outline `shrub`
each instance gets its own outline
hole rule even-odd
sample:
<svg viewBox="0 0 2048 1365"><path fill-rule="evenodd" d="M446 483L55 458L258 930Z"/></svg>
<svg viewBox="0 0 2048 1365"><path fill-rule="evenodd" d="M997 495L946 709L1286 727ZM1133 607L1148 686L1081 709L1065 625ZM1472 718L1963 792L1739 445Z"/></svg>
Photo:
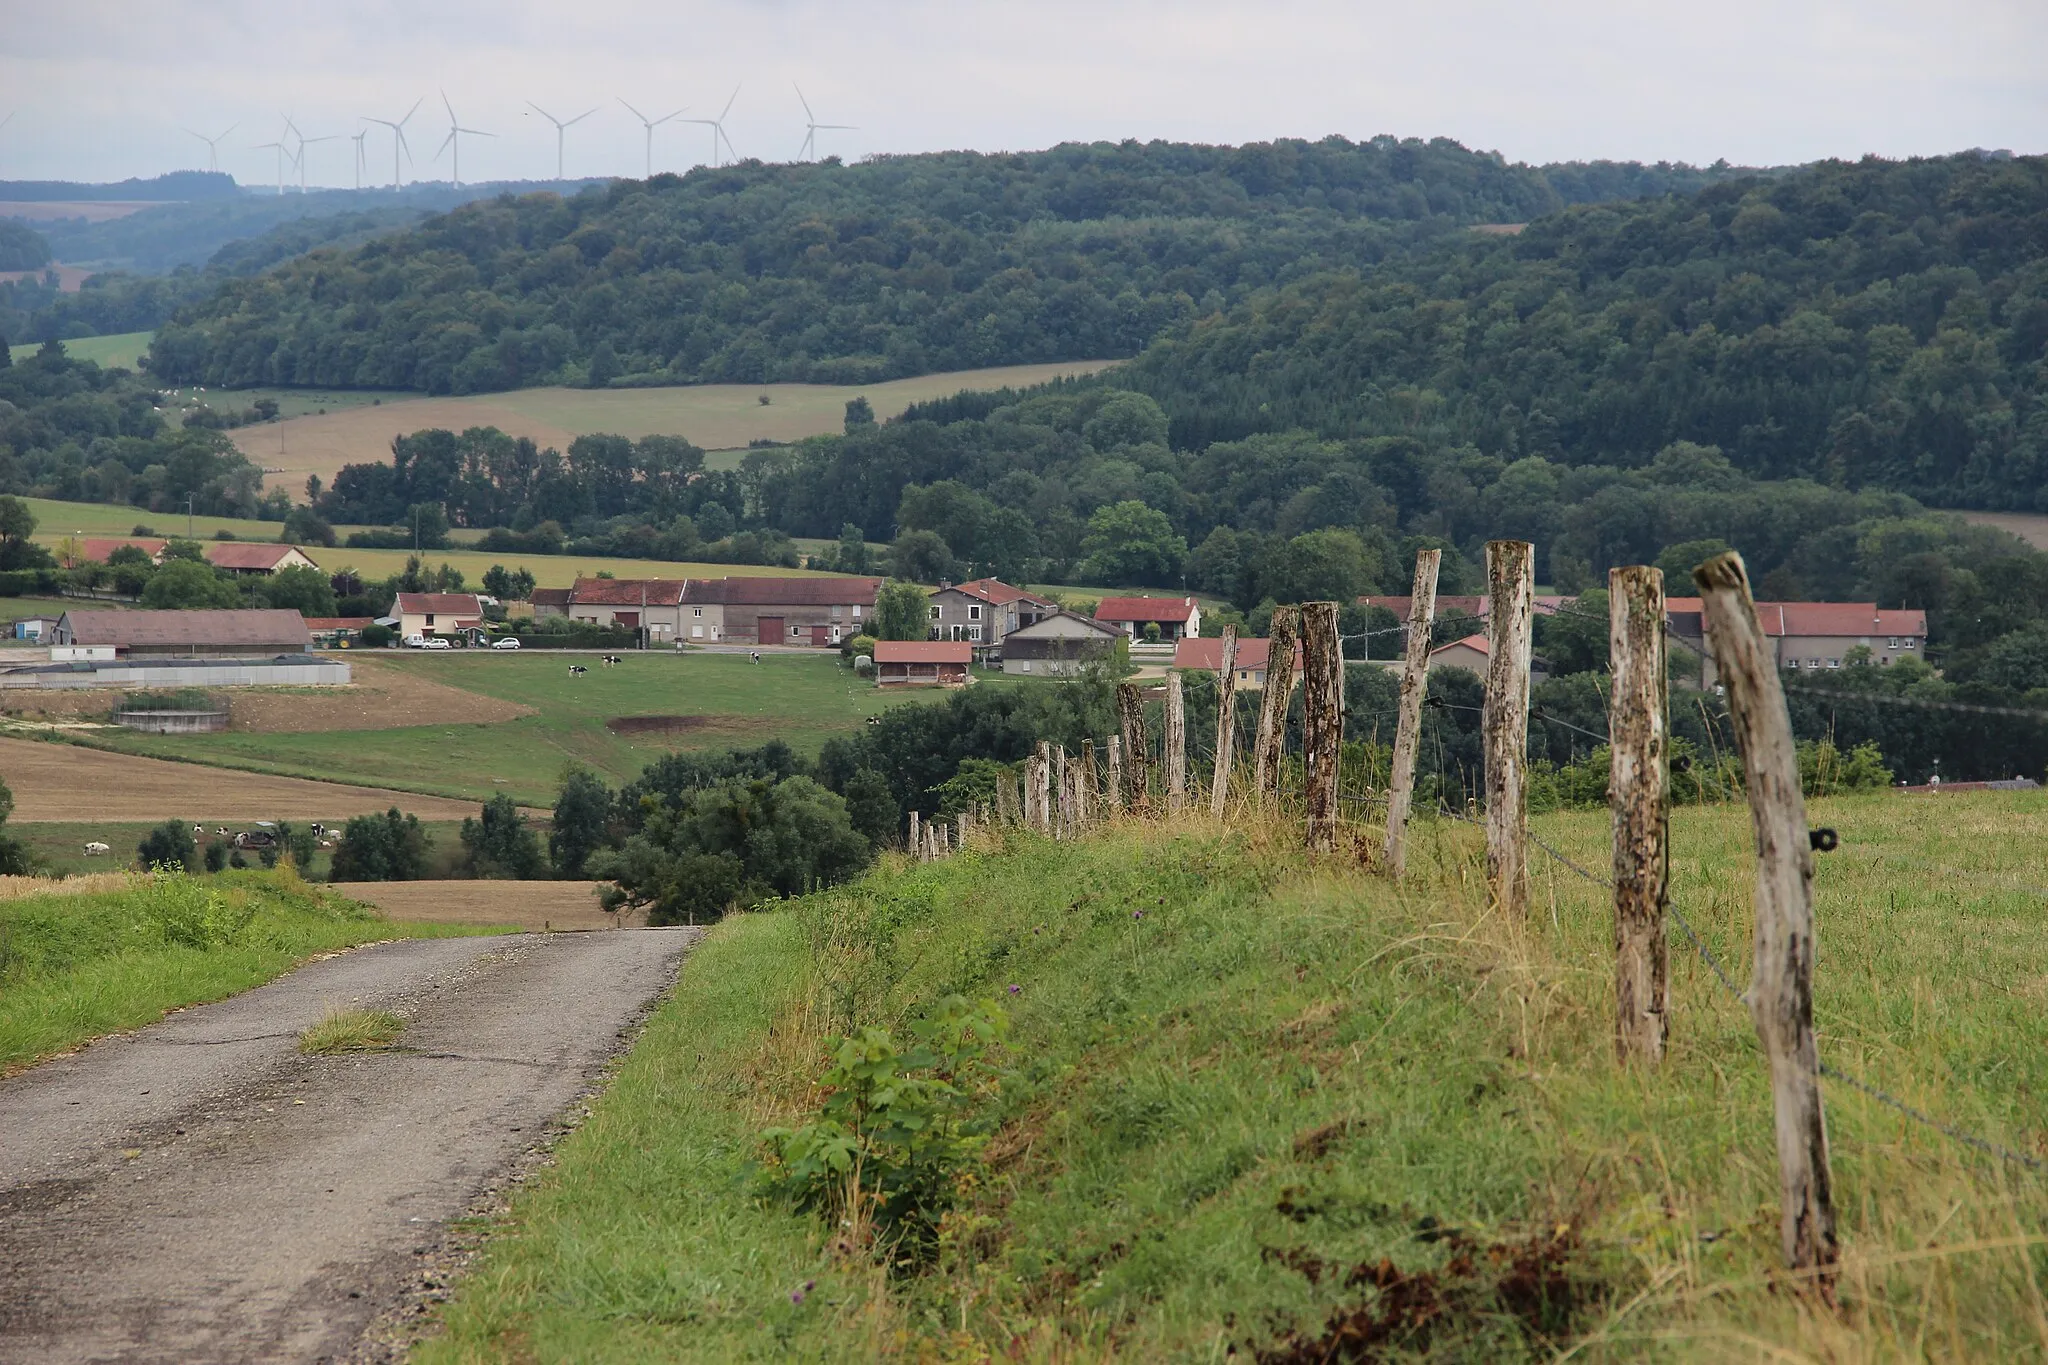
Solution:
<svg viewBox="0 0 2048 1365"><path fill-rule="evenodd" d="M203 951L237 942L257 911L254 901L233 902L181 872L158 863L153 876L133 893L130 903L167 943Z"/></svg>
<svg viewBox="0 0 2048 1365"><path fill-rule="evenodd" d="M538 879L547 875L547 862L537 835L527 824L511 796L500 793L484 804L479 818L464 819L459 835L466 854L465 868L473 877L501 879Z"/></svg>
<svg viewBox="0 0 2048 1365"><path fill-rule="evenodd" d="M360 634L361 644L367 648L382 648L390 646L396 638L396 633L392 628L379 624L373 623L363 628Z"/></svg>
<svg viewBox="0 0 2048 1365"><path fill-rule="evenodd" d="M153 828L138 845L138 860L143 867L163 867L183 871L196 865L196 846L189 827L181 820L169 820Z"/></svg>
<svg viewBox="0 0 2048 1365"><path fill-rule="evenodd" d="M418 880L426 876L428 852L432 842L415 815L403 814L394 806L386 814L357 816L347 822L333 856L330 879L337 882Z"/></svg>

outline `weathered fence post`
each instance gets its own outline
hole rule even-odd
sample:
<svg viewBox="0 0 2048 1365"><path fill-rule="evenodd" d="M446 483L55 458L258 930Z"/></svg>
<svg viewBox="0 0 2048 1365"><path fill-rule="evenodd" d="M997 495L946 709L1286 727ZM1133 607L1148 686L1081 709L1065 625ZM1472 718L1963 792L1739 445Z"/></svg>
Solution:
<svg viewBox="0 0 2048 1365"><path fill-rule="evenodd" d="M1054 745L1052 751L1053 756L1051 785L1056 803L1056 817L1054 821L1055 838L1070 839L1073 833L1070 767L1063 745Z"/></svg>
<svg viewBox="0 0 2048 1365"><path fill-rule="evenodd" d="M1661 570L1643 565L1610 569L1610 645L1613 687L1610 709L1610 799L1613 821L1614 933L1616 957L1616 1045L1619 1058L1655 1064L1662 1059L1669 1032L1667 947L1664 920L1667 905L1668 827L1666 774L1668 755L1664 588Z"/></svg>
<svg viewBox="0 0 2048 1365"><path fill-rule="evenodd" d="M1488 541L1486 547L1489 594L1487 689L1483 717L1486 806L1487 872L1490 893L1506 915L1516 920L1527 914L1529 889L1527 846L1527 742L1533 607L1533 544L1520 541Z"/></svg>
<svg viewBox="0 0 2048 1365"><path fill-rule="evenodd" d="M966 849L974 828L974 819L971 807L962 811L957 818L956 825L958 847L962 852Z"/></svg>
<svg viewBox="0 0 2048 1365"><path fill-rule="evenodd" d="M1117 699L1123 755L1127 805L1135 812L1144 813L1149 807L1149 742L1141 703L1136 685L1126 682L1117 685Z"/></svg>
<svg viewBox="0 0 2048 1365"><path fill-rule="evenodd" d="M1337 602L1313 602L1302 605L1301 627L1303 646L1305 797L1307 816L1306 842L1311 851L1334 851L1340 806L1339 796L1343 698L1343 665Z"/></svg>
<svg viewBox="0 0 2048 1365"><path fill-rule="evenodd" d="M1083 740L1079 761L1079 770L1076 782L1076 818L1079 825L1085 828L1094 817L1092 807L1096 797L1096 786L1098 779L1098 770L1095 758L1095 746L1092 737Z"/></svg>
<svg viewBox="0 0 2048 1365"><path fill-rule="evenodd" d="M1237 636L1236 625L1225 625L1221 643L1221 664L1218 681L1218 706L1215 754L1210 796L1211 816L1221 819L1225 812L1234 754Z"/></svg>
<svg viewBox="0 0 2048 1365"><path fill-rule="evenodd" d="M1121 758L1122 747L1120 735L1111 735L1107 741L1105 800L1112 814L1121 814L1125 807L1123 770Z"/></svg>
<svg viewBox="0 0 2048 1365"><path fill-rule="evenodd" d="M1838 1258L1828 1147L1812 1018L1812 978L1815 956L1811 844L1790 721L1773 651L1757 620L1745 567L1739 555L1727 552L1696 567L1693 576L1703 599L1707 639L1727 702L1743 767L1757 851L1753 973L1746 999L1770 1065L1781 1184L1781 1242L1789 1266L1814 1273L1822 1292L1830 1291Z"/></svg>
<svg viewBox="0 0 2048 1365"><path fill-rule="evenodd" d="M1177 670L1169 669L1167 676L1164 725L1164 762L1167 811L1177 815L1186 805L1187 787L1185 706L1182 676Z"/></svg>
<svg viewBox="0 0 2048 1365"><path fill-rule="evenodd" d="M1427 678L1441 550L1427 549L1417 551L1406 636L1405 666L1401 682L1396 737L1391 764L1384 852L1387 874L1397 879L1405 872L1405 834L1412 801Z"/></svg>
<svg viewBox="0 0 2048 1365"><path fill-rule="evenodd" d="M923 845L920 813L914 809L909 814L908 835L905 848L913 860L923 861Z"/></svg>
<svg viewBox="0 0 2048 1365"><path fill-rule="evenodd" d="M1275 610L1270 627L1270 642L1265 685L1255 741L1254 766L1254 789L1259 801L1278 794L1281 757L1285 741L1287 715L1293 689L1296 645L1299 632L1300 609L1282 606Z"/></svg>
<svg viewBox="0 0 2048 1365"><path fill-rule="evenodd" d="M1038 743L1036 756L1037 766L1033 783L1033 798L1036 809L1036 825L1039 832L1050 835L1053 831L1053 797L1050 787L1052 769L1051 744L1042 740Z"/></svg>

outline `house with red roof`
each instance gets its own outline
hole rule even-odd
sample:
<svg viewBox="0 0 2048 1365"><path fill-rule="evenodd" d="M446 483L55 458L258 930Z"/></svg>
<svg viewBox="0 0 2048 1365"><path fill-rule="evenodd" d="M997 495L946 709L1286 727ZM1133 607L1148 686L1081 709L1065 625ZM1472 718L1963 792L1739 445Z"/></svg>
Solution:
<svg viewBox="0 0 2048 1365"><path fill-rule="evenodd" d="M466 593L401 593L396 595L390 614L398 620L397 628L402 640L435 636L458 638L483 628L483 610L477 595Z"/></svg>
<svg viewBox="0 0 2048 1365"><path fill-rule="evenodd" d="M141 550L152 563L160 563L169 543L167 539L142 537L96 538L89 537L77 539L76 563L108 563L114 551L126 547L133 547ZM71 563L64 567L74 567Z"/></svg>
<svg viewBox="0 0 2048 1365"><path fill-rule="evenodd" d="M873 655L877 686L958 686L968 683L973 646L967 641L876 641Z"/></svg>
<svg viewBox="0 0 2048 1365"><path fill-rule="evenodd" d="M289 566L319 570L317 563L297 547L286 544L259 542L209 542L205 548L205 558L216 568L237 575L271 575Z"/></svg>
<svg viewBox="0 0 2048 1365"><path fill-rule="evenodd" d="M1761 602L1755 604L1759 623L1772 645L1778 667L1786 671L1840 669L1856 649L1868 649L1871 662L1884 667L1903 658L1924 657L1927 637L1927 614L1923 609L1880 609L1875 603ZM1702 600L1696 597L1666 598L1667 623L1671 632L1700 655L1702 687L1712 685L1715 675Z"/></svg>
<svg viewBox="0 0 2048 1365"><path fill-rule="evenodd" d="M650 644L664 644L682 638L683 602L690 584L685 580L595 578L577 578L566 599L564 614L573 620L604 628L645 630ZM538 616L540 590L535 591L535 607Z"/></svg>
<svg viewBox="0 0 2048 1365"><path fill-rule="evenodd" d="M1237 640L1234 667L1237 687L1241 690L1258 690L1264 688L1270 655L1271 639L1246 636ZM1223 641L1219 638L1197 638L1182 638L1176 643L1173 664L1175 669L1217 674L1221 671ZM1298 641L1294 649L1296 676L1300 673L1302 653Z"/></svg>
<svg viewBox="0 0 2048 1365"><path fill-rule="evenodd" d="M692 642L801 646L832 648L870 625L881 581L878 577L822 576L808 577L733 576L721 579L689 580L683 603L686 639Z"/></svg>
<svg viewBox="0 0 2048 1365"><path fill-rule="evenodd" d="M931 639L963 642L982 647L1000 646L1006 635L1037 622L1057 609L1055 603L989 577L958 584L944 582L929 594Z"/></svg>
<svg viewBox="0 0 2048 1365"><path fill-rule="evenodd" d="M1200 606L1193 596L1173 598L1140 596L1106 598L1097 604L1094 620L1113 627L1135 641L1146 640L1149 626L1157 625L1159 641L1171 643L1185 637L1200 635Z"/></svg>

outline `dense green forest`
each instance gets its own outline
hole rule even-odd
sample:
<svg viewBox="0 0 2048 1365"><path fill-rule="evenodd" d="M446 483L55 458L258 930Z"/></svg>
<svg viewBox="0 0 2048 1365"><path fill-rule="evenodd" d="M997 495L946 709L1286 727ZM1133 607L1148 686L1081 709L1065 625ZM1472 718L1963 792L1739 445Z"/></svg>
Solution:
<svg viewBox="0 0 2048 1365"><path fill-rule="evenodd" d="M50 248L44 238L24 224L8 219L0 219L0 271L38 270L51 261Z"/></svg>
<svg viewBox="0 0 2048 1365"><path fill-rule="evenodd" d="M853 382L988 365L1133 355L1162 329L1319 270L1378 261L1409 244L1474 224L1525 221L1578 202L1691 190L1736 174L1728 169L1600 163L1531 168L1439 140L1327 140L1219 148L1160 143L1069 145L1027 155L954 153L876 158L855 166L743 164L556 196L498 197L347 252L316 252L186 310L159 335L151 363L165 379L214 385L312 384L471 392L542 383Z"/></svg>

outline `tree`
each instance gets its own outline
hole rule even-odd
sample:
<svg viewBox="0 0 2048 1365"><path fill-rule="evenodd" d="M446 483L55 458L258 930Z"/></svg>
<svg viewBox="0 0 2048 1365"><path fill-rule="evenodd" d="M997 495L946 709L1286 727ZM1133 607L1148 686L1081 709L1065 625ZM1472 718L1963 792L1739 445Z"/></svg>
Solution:
<svg viewBox="0 0 2048 1365"><path fill-rule="evenodd" d="M546 861L538 837L520 813L517 803L508 795L499 793L484 804L479 818L464 819L460 833L471 875L482 878L531 880L546 877Z"/></svg>
<svg viewBox="0 0 2048 1365"><path fill-rule="evenodd" d="M1377 559L1354 532L1335 528L1307 532L1271 549L1259 566L1260 594L1284 603L1326 600L1348 603L1374 588L1378 572Z"/></svg>
<svg viewBox="0 0 2048 1365"><path fill-rule="evenodd" d="M915 583L893 578L879 589L873 620L870 624L871 633L879 640L926 640L930 632L930 604L926 591Z"/></svg>
<svg viewBox="0 0 2048 1365"><path fill-rule="evenodd" d="M239 607L242 603L241 593L234 583L209 565L180 559L167 562L150 575L141 595L142 606L153 609L214 609Z"/></svg>
<svg viewBox="0 0 2048 1365"><path fill-rule="evenodd" d="M856 396L845 404L844 429L849 434L859 429L874 426L876 419L872 406L865 396Z"/></svg>
<svg viewBox="0 0 2048 1365"><path fill-rule="evenodd" d="M145 868L163 867L186 871L197 866L196 844L187 824L181 820L168 820L150 830L138 846L138 863Z"/></svg>
<svg viewBox="0 0 2048 1365"><path fill-rule="evenodd" d="M281 543L300 545L310 544L331 547L337 544L337 537L333 527L309 506L295 506L285 517L279 539ZM309 476L310 481L317 481L317 476Z"/></svg>
<svg viewBox="0 0 2048 1365"><path fill-rule="evenodd" d="M1139 500L1128 500L1098 508L1090 517L1081 548L1086 556L1078 572L1084 581L1108 585L1170 586L1177 582L1188 550L1184 538L1175 532L1165 514Z"/></svg>
<svg viewBox="0 0 2048 1365"><path fill-rule="evenodd" d="M1610 594L1605 588L1588 589L1555 614L1539 618L1540 648L1555 677L1606 671L1609 666L1609 628Z"/></svg>
<svg viewBox="0 0 2048 1365"><path fill-rule="evenodd" d="M11 790L4 781L0 781L0 875L28 875L35 871L35 858L24 843L4 831L4 824L12 812L14 801ZM0 346L4 346L4 338L0 338Z"/></svg>
<svg viewBox="0 0 2048 1365"><path fill-rule="evenodd" d="M565 774L554 810L549 848L557 875L574 880L586 876L586 864L591 854L605 845L609 839L613 796L600 777L586 768L572 767Z"/></svg>
<svg viewBox="0 0 2048 1365"><path fill-rule="evenodd" d="M292 564L266 577L257 588L263 601L273 608L296 610L304 617L334 617L337 613L337 601L328 577L315 568Z"/></svg>
<svg viewBox="0 0 2048 1365"><path fill-rule="evenodd" d="M874 846L879 847L894 839L903 814L887 778L875 770L863 768L847 781L842 792L851 826Z"/></svg>
<svg viewBox="0 0 2048 1365"><path fill-rule="evenodd" d="M484 593L500 600L512 600L512 578L510 572L501 564L493 564L483 575L481 585Z"/></svg>
<svg viewBox="0 0 2048 1365"><path fill-rule="evenodd" d="M38 522L23 498L0 495L0 570L42 566L51 562L49 554L30 540Z"/></svg>
<svg viewBox="0 0 2048 1365"><path fill-rule="evenodd" d="M853 522L843 523L840 531L835 568L842 573L865 574L869 572L869 556L864 530Z"/></svg>
<svg viewBox="0 0 2048 1365"><path fill-rule="evenodd" d="M330 879L337 882L419 880L427 874L427 859L432 841L415 815L403 814L394 806L383 815L365 815L351 818L344 827L332 860Z"/></svg>
<svg viewBox="0 0 2048 1365"><path fill-rule="evenodd" d="M620 373L620 366L613 348L608 340L600 340L592 352L587 375L587 387L594 389L607 387Z"/></svg>
<svg viewBox="0 0 2048 1365"><path fill-rule="evenodd" d="M941 536L931 530L909 530L900 535L892 548L891 568L895 577L922 583L934 583L952 580L959 575L958 563L947 543Z"/></svg>
<svg viewBox="0 0 2048 1365"><path fill-rule="evenodd" d="M1691 571L1701 563L1732 548L1719 537L1686 541L1666 548L1658 556L1656 566L1663 571L1667 596L1689 596L1695 592Z"/></svg>

